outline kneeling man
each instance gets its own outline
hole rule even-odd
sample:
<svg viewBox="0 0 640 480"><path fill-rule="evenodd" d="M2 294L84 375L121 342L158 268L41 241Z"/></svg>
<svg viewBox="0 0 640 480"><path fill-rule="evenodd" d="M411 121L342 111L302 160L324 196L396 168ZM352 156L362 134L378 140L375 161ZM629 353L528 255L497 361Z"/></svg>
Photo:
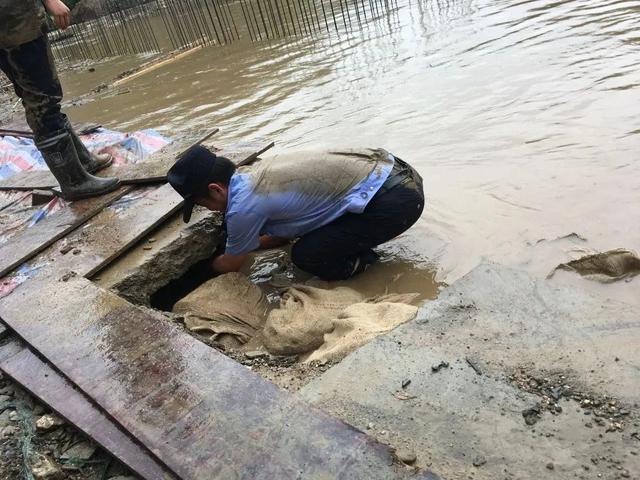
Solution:
<svg viewBox="0 0 640 480"><path fill-rule="evenodd" d="M292 262L300 268L325 280L347 279L363 271L379 257L371 248L388 241L404 232L418 220L424 208L424 195L421 177L411 166L383 149L368 149L314 153L305 152L274 156L238 169L228 158L217 156L201 145L191 149L177 161L168 174L169 183L185 200L182 219L188 223L195 204L224 213L227 233L225 253L213 259L212 268L217 274L238 271L251 251L261 248L274 248L296 239L291 251Z"/></svg>

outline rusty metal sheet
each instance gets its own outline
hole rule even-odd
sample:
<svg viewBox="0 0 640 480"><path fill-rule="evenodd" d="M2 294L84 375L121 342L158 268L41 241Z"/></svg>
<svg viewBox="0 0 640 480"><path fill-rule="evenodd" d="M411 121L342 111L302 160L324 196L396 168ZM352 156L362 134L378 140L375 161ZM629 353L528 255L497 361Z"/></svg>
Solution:
<svg viewBox="0 0 640 480"><path fill-rule="evenodd" d="M36 255L61 238L97 214L110 204L130 191L130 187L123 187L113 192L102 196L70 203L67 207L51 215L29 228L22 230L0 246L0 279L15 268Z"/></svg>
<svg viewBox="0 0 640 480"><path fill-rule="evenodd" d="M50 278L31 279L29 285L0 300L0 315L13 330L35 348L179 476L185 480L210 478L259 480L286 479L345 479L434 478L430 474L416 475L393 463L390 449L358 430L308 405L196 339L172 323L153 316L83 278L72 279L62 288Z"/></svg>
<svg viewBox="0 0 640 480"><path fill-rule="evenodd" d="M176 155L182 152L182 149L172 144L155 153L147 160L140 163L109 167L97 173L96 176L107 177L117 176L123 185L132 185L163 182L169 169L175 162ZM0 182L0 190L26 190L55 188L58 184L52 174L47 170L31 171L22 172ZM225 147L212 149L226 156L236 163L246 164L272 147L275 143L269 141L239 142Z"/></svg>
<svg viewBox="0 0 640 480"><path fill-rule="evenodd" d="M0 369L34 396L72 424L117 458L137 475L146 480L171 480L175 478L153 455L135 441L92 403L90 399L77 389L56 371L38 357L18 339L14 339L0 347Z"/></svg>

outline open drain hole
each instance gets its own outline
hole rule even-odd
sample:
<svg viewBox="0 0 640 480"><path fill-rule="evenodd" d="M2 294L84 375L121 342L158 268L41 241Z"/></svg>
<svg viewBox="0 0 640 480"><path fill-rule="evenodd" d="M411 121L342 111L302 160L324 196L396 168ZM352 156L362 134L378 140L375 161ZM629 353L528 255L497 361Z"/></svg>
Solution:
<svg viewBox="0 0 640 480"><path fill-rule="evenodd" d="M150 306L158 310L170 312L178 301L190 293L205 282L215 277L209 266L214 257L210 257L199 261L194 264L181 276L170 281L165 285L150 295L149 300Z"/></svg>

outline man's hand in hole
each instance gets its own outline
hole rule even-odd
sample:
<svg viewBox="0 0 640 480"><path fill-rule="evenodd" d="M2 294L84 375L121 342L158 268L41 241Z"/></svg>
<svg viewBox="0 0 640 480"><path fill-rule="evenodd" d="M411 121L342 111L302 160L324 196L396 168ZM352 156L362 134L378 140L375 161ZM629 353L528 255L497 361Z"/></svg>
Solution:
<svg viewBox="0 0 640 480"><path fill-rule="evenodd" d="M211 266L215 273L220 274L239 271L242 267L248 255L247 254L239 255L235 255L221 254L213 259ZM262 235L260 238L260 245L259 249L266 249L277 248L286 245L290 240L285 238L266 235Z"/></svg>
<svg viewBox="0 0 640 480"><path fill-rule="evenodd" d="M233 255L223 254L214 258L211 265L214 272L218 274L221 274L233 272L238 272L241 268L247 258L247 254L241 255Z"/></svg>
<svg viewBox="0 0 640 480"><path fill-rule="evenodd" d="M70 13L70 9L60 0L43 0L44 5L49 14L53 17L55 25L59 28L63 30L69 27L71 22Z"/></svg>

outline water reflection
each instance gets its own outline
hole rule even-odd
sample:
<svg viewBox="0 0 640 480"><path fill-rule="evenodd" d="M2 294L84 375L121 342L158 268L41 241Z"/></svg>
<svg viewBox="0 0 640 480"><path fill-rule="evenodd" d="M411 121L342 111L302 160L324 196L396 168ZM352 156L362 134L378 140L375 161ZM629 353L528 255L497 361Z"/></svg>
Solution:
<svg viewBox="0 0 640 480"><path fill-rule="evenodd" d="M360 16L361 28L336 31L316 28L313 35L298 35L251 43L249 37L224 47L209 48L147 76L131 82L132 93L104 99L72 109L74 120L99 122L123 130L155 127L173 136L217 125L229 141L259 136L275 138L278 150L360 144L385 147L416 165L425 179L429 204L420 223L394 244L402 246L408 259L427 257L438 265L439 278L450 282L473 267L482 257L546 272L558 258L542 259L542 267L531 266L531 247L538 238L557 238L575 231L587 240L587 248L602 250L620 247L640 249L640 231L635 220L640 213L640 126L637 114L640 78L637 26L640 1L540 0L518 1L495 0L451 1L398 0L397 6L374 18ZM65 74L67 94L82 94L84 71ZM354 25L359 23L354 9L349 10ZM110 66L97 65L97 77Z"/></svg>

